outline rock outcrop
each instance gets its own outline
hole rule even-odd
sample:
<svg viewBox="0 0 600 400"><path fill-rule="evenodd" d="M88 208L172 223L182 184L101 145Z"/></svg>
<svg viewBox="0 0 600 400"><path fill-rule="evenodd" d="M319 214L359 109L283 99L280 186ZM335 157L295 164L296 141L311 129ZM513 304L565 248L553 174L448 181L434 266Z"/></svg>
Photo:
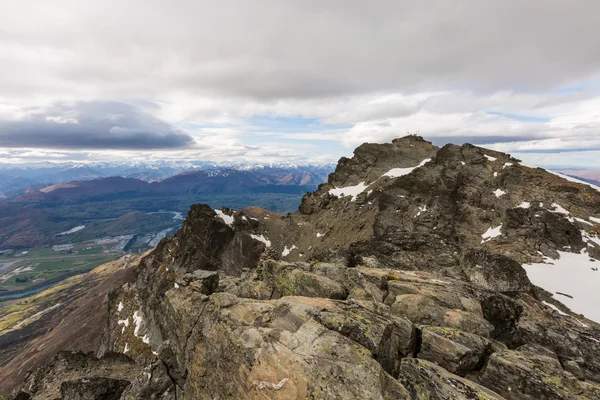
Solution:
<svg viewBox="0 0 600 400"><path fill-rule="evenodd" d="M185 399L589 399L600 397L600 326L558 303L552 294L533 286L521 264L559 256L560 252L596 254L597 244L591 239L600 229L589 217L600 216L600 193L592 188L565 180L548 172L523 166L508 155L468 145L438 148L418 137L406 137L385 145L366 144L356 150L354 159L341 159L337 169L317 191L306 195L298 212L284 217L254 209L243 211L218 210L202 205L193 206L181 230L173 237L164 239L140 264L132 281L110 294L104 337L96 356L75 374L64 376L69 367L55 361L30 376L20 390L33 398L50 398L58 389L64 398ZM111 368L128 370L116 377ZM107 356L117 366L105 366ZM115 352L124 355L115 362ZM102 387L111 393L99 394Z"/></svg>

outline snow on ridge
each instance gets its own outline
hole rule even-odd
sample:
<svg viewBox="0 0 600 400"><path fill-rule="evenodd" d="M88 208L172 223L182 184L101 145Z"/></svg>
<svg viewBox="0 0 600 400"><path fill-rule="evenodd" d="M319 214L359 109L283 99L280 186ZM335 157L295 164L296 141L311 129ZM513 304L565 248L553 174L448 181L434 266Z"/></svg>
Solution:
<svg viewBox="0 0 600 400"><path fill-rule="evenodd" d="M386 176L388 177L395 178L406 175L410 173L414 170L418 168L423 166L430 161L431 161L431 158L430 158L422 160L418 165L414 167L400 168L394 168L382 175L382 177Z"/></svg>
<svg viewBox="0 0 600 400"><path fill-rule="evenodd" d="M119 325L123 325L121 333L123 334L125 330L125 328L129 326L129 317L126 317L128 318L122 320L118 320L117 323Z"/></svg>
<svg viewBox="0 0 600 400"><path fill-rule="evenodd" d="M365 182L362 182L357 185L343 188L338 188L330 189L329 192L330 194L338 197L351 196L353 201L355 201L356 197L366 189L370 185L366 185Z"/></svg>
<svg viewBox="0 0 600 400"><path fill-rule="evenodd" d="M139 311L135 311L133 317L135 325L134 334L134 336L139 337L139 330L141 329L141 325L143 321L142 315L137 312Z"/></svg>
<svg viewBox="0 0 600 400"><path fill-rule="evenodd" d="M566 313L561 310L556 306L552 304L545 301L542 301L543 304L556 311L561 315L565 316L569 316L570 315Z"/></svg>
<svg viewBox="0 0 600 400"><path fill-rule="evenodd" d="M297 249L298 248L294 245L293 245L289 248L286 246L285 245L283 252L282 250L282 255L283 257L287 256L295 249Z"/></svg>
<svg viewBox="0 0 600 400"><path fill-rule="evenodd" d="M234 217L226 214L223 211L215 209L214 211L216 212L217 216L221 218L225 224L226 224L231 227L232 226L234 221Z"/></svg>
<svg viewBox="0 0 600 400"><path fill-rule="evenodd" d="M351 201L355 201L357 196L366 190L369 186L375 182L368 184L364 181L356 185L342 188L334 188L329 190L328 193L337 197L352 196ZM376 180L386 177L395 178L406 175L410 173L416 169L423 166L431 160L430 158L422 160L418 165L413 167L403 168L394 168L385 173L381 177Z"/></svg>
<svg viewBox="0 0 600 400"><path fill-rule="evenodd" d="M596 218L592 216L591 217L590 215L589 220L598 224L600 224L600 218Z"/></svg>
<svg viewBox="0 0 600 400"><path fill-rule="evenodd" d="M530 208L531 204L529 202L523 201L522 203L517 206L520 208L526 209Z"/></svg>
<svg viewBox="0 0 600 400"><path fill-rule="evenodd" d="M263 243L267 246L265 247L271 247L271 241L267 239L264 235L261 234L261 235L250 234L250 236L254 239Z"/></svg>
<svg viewBox="0 0 600 400"><path fill-rule="evenodd" d="M507 193L506 192L500 189L496 189L493 193L495 194L495 196L499 198L500 197Z"/></svg>
<svg viewBox="0 0 600 400"><path fill-rule="evenodd" d="M495 227L496 228L491 227L483 234L482 235L482 239L481 243L483 243L494 238L502 235L501 231L502 225L501 223L499 226Z"/></svg>
<svg viewBox="0 0 600 400"><path fill-rule="evenodd" d="M523 264L528 276L532 283L554 294L555 298L575 312L583 314L590 319L600 323L600 308L596 306L600 303L600 271L593 270L598 264L589 260L589 255L584 252L580 253L572 253L559 251L559 259L555 260L548 258L544 258L545 263ZM573 297L557 295L557 292L563 293Z"/></svg>
<svg viewBox="0 0 600 400"><path fill-rule="evenodd" d="M490 161L496 161L497 159L497 158L484 154L485 157Z"/></svg>
<svg viewBox="0 0 600 400"><path fill-rule="evenodd" d="M587 225L593 226L595 225L586 220L580 218L574 217L573 216L573 220L574 220Z"/></svg>
<svg viewBox="0 0 600 400"><path fill-rule="evenodd" d="M565 215L570 215L570 213L565 209L557 203L552 203L552 205L551 206L555 209L553 210L549 210L554 213L559 213Z"/></svg>
<svg viewBox="0 0 600 400"><path fill-rule="evenodd" d="M502 169L503 167L503 169L508 167L513 166L513 163L507 162L503 165Z"/></svg>

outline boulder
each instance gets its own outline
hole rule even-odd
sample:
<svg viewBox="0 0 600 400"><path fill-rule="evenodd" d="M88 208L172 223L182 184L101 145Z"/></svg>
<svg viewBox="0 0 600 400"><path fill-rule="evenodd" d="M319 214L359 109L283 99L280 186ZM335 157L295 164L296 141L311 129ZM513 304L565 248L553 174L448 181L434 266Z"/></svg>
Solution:
<svg viewBox="0 0 600 400"><path fill-rule="evenodd" d="M468 400L472 399L485 400L500 400L503 398L494 392L471 381L450 373L441 367L436 365L429 361L418 359L403 359L401 363L399 380L410 394L410 399L417 400L454 400L461 399Z"/></svg>
<svg viewBox="0 0 600 400"><path fill-rule="evenodd" d="M422 328L421 339L421 345L418 357L435 363L441 366L450 372L460 376L464 376L473 371L478 370L484 365L485 359L491 352L491 343L486 339L480 336L451 328L437 327L428 327Z"/></svg>

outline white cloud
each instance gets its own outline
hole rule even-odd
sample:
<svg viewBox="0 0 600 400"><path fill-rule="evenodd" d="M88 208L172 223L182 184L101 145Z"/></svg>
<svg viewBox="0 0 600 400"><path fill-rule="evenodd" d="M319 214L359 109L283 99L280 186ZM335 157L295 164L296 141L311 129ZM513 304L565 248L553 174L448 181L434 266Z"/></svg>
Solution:
<svg viewBox="0 0 600 400"><path fill-rule="evenodd" d="M36 149L32 155L54 157L67 146L83 149L78 152L62 151L66 157L120 157L247 159L332 158L350 154L353 147L365 141L382 142L416 131L436 143L469 141L515 152L599 149L600 61L598 49L600 2L543 0L491 2L454 1L450 2L382 0L376 5L356 0L326 2L265 0L259 4L243 1L180 1L176 3L137 0L123 1L22 0L0 15L0 135L12 137L3 145ZM81 113L73 112L80 104L124 104L136 110L137 119L131 119L131 113L97 108ZM94 140L74 140L76 129L90 129L97 125L90 112L107 128L101 132L92 129ZM106 153L108 143L99 136L108 133L123 142L118 150ZM157 151L133 151L136 140L156 143ZM47 123L23 131L23 125L41 117ZM254 119L258 116L284 120L273 126ZM286 122L300 117L318 122ZM170 147L169 134L179 142Z"/></svg>

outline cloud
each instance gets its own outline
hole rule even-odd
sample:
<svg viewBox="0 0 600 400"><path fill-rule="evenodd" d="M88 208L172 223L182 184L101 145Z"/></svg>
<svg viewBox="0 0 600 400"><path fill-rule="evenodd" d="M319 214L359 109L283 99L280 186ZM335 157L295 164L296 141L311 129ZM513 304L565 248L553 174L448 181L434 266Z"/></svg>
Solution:
<svg viewBox="0 0 600 400"><path fill-rule="evenodd" d="M70 104L56 104L43 109L28 110L28 115L15 120L0 121L0 147L10 147L72 149L170 149L187 147L193 144L193 139L187 134L129 104L117 102L78 102Z"/></svg>
<svg viewBox="0 0 600 400"><path fill-rule="evenodd" d="M23 0L12 5L10 11L0 14L0 147L35 148L52 158L60 149L68 157L79 157L74 150L91 150L82 157L242 159L337 158L364 141L381 142L416 132L440 145L447 141L484 144L514 151L541 152L595 149L600 120L595 114L600 104L600 53L598 49L600 2L545 0L491 2L462 0L448 2L380 0L376 5L361 0L306 1L178 1L176 6L168 2L141 0L119 1Z"/></svg>
<svg viewBox="0 0 600 400"><path fill-rule="evenodd" d="M44 1L23 0L0 17L0 64L4 67L0 83L5 92L17 95L25 93L118 94L141 97L179 91L203 94L269 99L318 97L379 91L419 91L465 88L478 91L519 90L542 90L556 88L597 75L600 64L597 48L599 3L580 0L568 2L557 0L505 1L500 8L497 3L456 0L451 2L382 0L376 5L358 0L280 2L276 0L264 1L259 4L248 2L181 0L176 7L167 2L135 0L125 2L110 0L101 2L58 0L50 5Z"/></svg>

